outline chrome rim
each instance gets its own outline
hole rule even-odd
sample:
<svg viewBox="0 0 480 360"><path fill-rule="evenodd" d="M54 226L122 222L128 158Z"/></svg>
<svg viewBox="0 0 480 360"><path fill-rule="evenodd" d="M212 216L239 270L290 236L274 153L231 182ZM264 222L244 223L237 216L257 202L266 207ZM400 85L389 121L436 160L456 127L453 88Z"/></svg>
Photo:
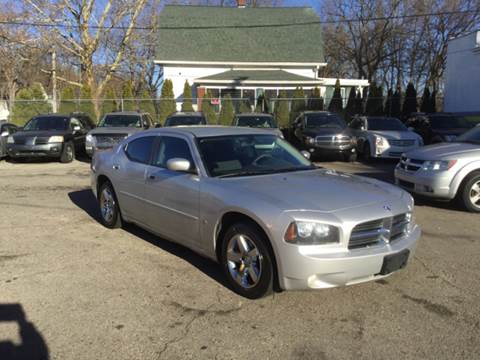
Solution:
<svg viewBox="0 0 480 360"><path fill-rule="evenodd" d="M258 283L261 276L262 268L262 256L255 244L248 236L241 234L237 234L229 240L227 248L227 262L229 273L236 283L245 288L252 288Z"/></svg>
<svg viewBox="0 0 480 360"><path fill-rule="evenodd" d="M480 208L480 181L477 181L477 182L473 184L470 190L470 195L469 193L470 200L473 205L478 208Z"/></svg>
<svg viewBox="0 0 480 360"><path fill-rule="evenodd" d="M112 193L109 188L104 188L101 194L100 200L100 204L101 212L103 219L107 222L111 222L114 216L114 211L115 211L114 207L115 205Z"/></svg>
<svg viewBox="0 0 480 360"><path fill-rule="evenodd" d="M73 160L73 148L71 146L67 146L66 151L67 159L69 160Z"/></svg>

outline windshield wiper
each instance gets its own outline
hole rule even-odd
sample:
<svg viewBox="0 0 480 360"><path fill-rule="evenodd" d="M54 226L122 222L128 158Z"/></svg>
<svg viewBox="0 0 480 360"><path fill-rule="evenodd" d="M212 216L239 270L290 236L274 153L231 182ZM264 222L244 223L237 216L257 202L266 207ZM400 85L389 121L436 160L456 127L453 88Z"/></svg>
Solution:
<svg viewBox="0 0 480 360"><path fill-rule="evenodd" d="M246 176L250 176L259 175L268 174L272 172L272 170L262 170L260 171L242 171L226 174L217 176L217 178L226 178L231 177Z"/></svg>

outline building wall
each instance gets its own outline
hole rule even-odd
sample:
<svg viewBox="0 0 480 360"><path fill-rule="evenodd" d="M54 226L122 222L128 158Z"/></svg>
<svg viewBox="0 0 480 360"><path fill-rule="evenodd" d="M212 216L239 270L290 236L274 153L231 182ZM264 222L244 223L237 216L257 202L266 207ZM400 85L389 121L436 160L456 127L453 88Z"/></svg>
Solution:
<svg viewBox="0 0 480 360"><path fill-rule="evenodd" d="M471 112L480 111L480 30L463 37L451 40L448 45L447 60L445 75L445 89L444 110L450 112Z"/></svg>

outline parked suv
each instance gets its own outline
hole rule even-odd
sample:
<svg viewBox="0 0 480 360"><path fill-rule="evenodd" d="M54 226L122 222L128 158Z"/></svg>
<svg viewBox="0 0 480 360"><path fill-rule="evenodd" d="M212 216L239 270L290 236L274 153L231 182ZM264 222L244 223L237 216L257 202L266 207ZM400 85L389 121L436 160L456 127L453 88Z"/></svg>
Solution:
<svg viewBox="0 0 480 360"><path fill-rule="evenodd" d="M471 212L480 212L480 127L478 126L449 143L444 143L427 146L407 153L403 155L400 162L395 170L395 176L396 184L411 192L434 198L449 200L456 198Z"/></svg>
<svg viewBox="0 0 480 360"><path fill-rule="evenodd" d="M148 113L130 112L115 112L106 114L99 123L96 129L93 130L88 133L86 140L85 148L88 155L92 156L95 150L103 150L111 148L123 139L143 130L153 127L153 121L151 117Z"/></svg>
<svg viewBox="0 0 480 360"><path fill-rule="evenodd" d="M255 128L268 129L273 131L279 136L283 138L283 134L278 127L277 123L272 115L264 113L245 113L236 115L234 119L232 124L233 126L250 127Z"/></svg>
<svg viewBox="0 0 480 360"><path fill-rule="evenodd" d="M449 142L455 140L457 136L461 135L473 127L474 127L474 124L461 116L456 116L449 113L434 113L432 114L416 114L407 120L406 125L417 133L422 137L425 144L431 144L443 142Z"/></svg>
<svg viewBox="0 0 480 360"><path fill-rule="evenodd" d="M382 117L360 116L353 119L349 126L356 138L357 148L357 152L362 154L365 160L373 158L399 158L404 152L412 150L423 145L423 141L421 136L411 131L397 118Z"/></svg>
<svg viewBox="0 0 480 360"><path fill-rule="evenodd" d="M18 131L18 129L16 125L2 121L0 121L0 159L1 159L7 156L7 143L8 137L12 135L16 132Z"/></svg>
<svg viewBox="0 0 480 360"><path fill-rule="evenodd" d="M7 144L7 153L12 159L43 157L57 158L63 163L67 163L73 161L77 153L85 151L85 139L87 132L96 126L88 115L81 113L73 113L68 115L56 114L37 115L27 122L23 129L8 137Z"/></svg>
<svg viewBox="0 0 480 360"><path fill-rule="evenodd" d="M355 140L351 131L343 119L336 114L324 111L307 111L298 116L291 125L290 130L290 140L300 148L309 151L314 157L323 154L340 154L345 161L355 161L356 157L356 153Z"/></svg>
<svg viewBox="0 0 480 360"><path fill-rule="evenodd" d="M181 126L202 125L206 125L207 121L204 115L200 112L178 112L169 116L166 120L164 125L165 127L176 126Z"/></svg>

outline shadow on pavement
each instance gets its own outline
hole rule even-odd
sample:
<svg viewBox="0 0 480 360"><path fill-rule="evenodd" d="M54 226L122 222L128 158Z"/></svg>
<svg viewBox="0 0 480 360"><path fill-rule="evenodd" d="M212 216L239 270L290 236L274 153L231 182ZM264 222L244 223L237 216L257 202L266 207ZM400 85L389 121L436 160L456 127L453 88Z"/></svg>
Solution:
<svg viewBox="0 0 480 360"><path fill-rule="evenodd" d="M156 246L165 251L188 262L211 278L224 286L224 287L229 288L223 275L221 267L213 261L199 255L193 251L187 248L157 236L133 224L124 224L122 229L133 235ZM84 211L98 223L100 219L100 214L96 200L91 190L87 189L68 193L71 202Z"/></svg>
<svg viewBox="0 0 480 360"><path fill-rule="evenodd" d="M10 304L0 304L0 323L5 322L13 322L17 324L19 328L19 336L22 342L18 345L11 341L0 339L0 359L5 360L45 360L49 359L49 353L47 345L41 334L36 330L35 326L26 319L25 314L21 305L17 303Z"/></svg>

